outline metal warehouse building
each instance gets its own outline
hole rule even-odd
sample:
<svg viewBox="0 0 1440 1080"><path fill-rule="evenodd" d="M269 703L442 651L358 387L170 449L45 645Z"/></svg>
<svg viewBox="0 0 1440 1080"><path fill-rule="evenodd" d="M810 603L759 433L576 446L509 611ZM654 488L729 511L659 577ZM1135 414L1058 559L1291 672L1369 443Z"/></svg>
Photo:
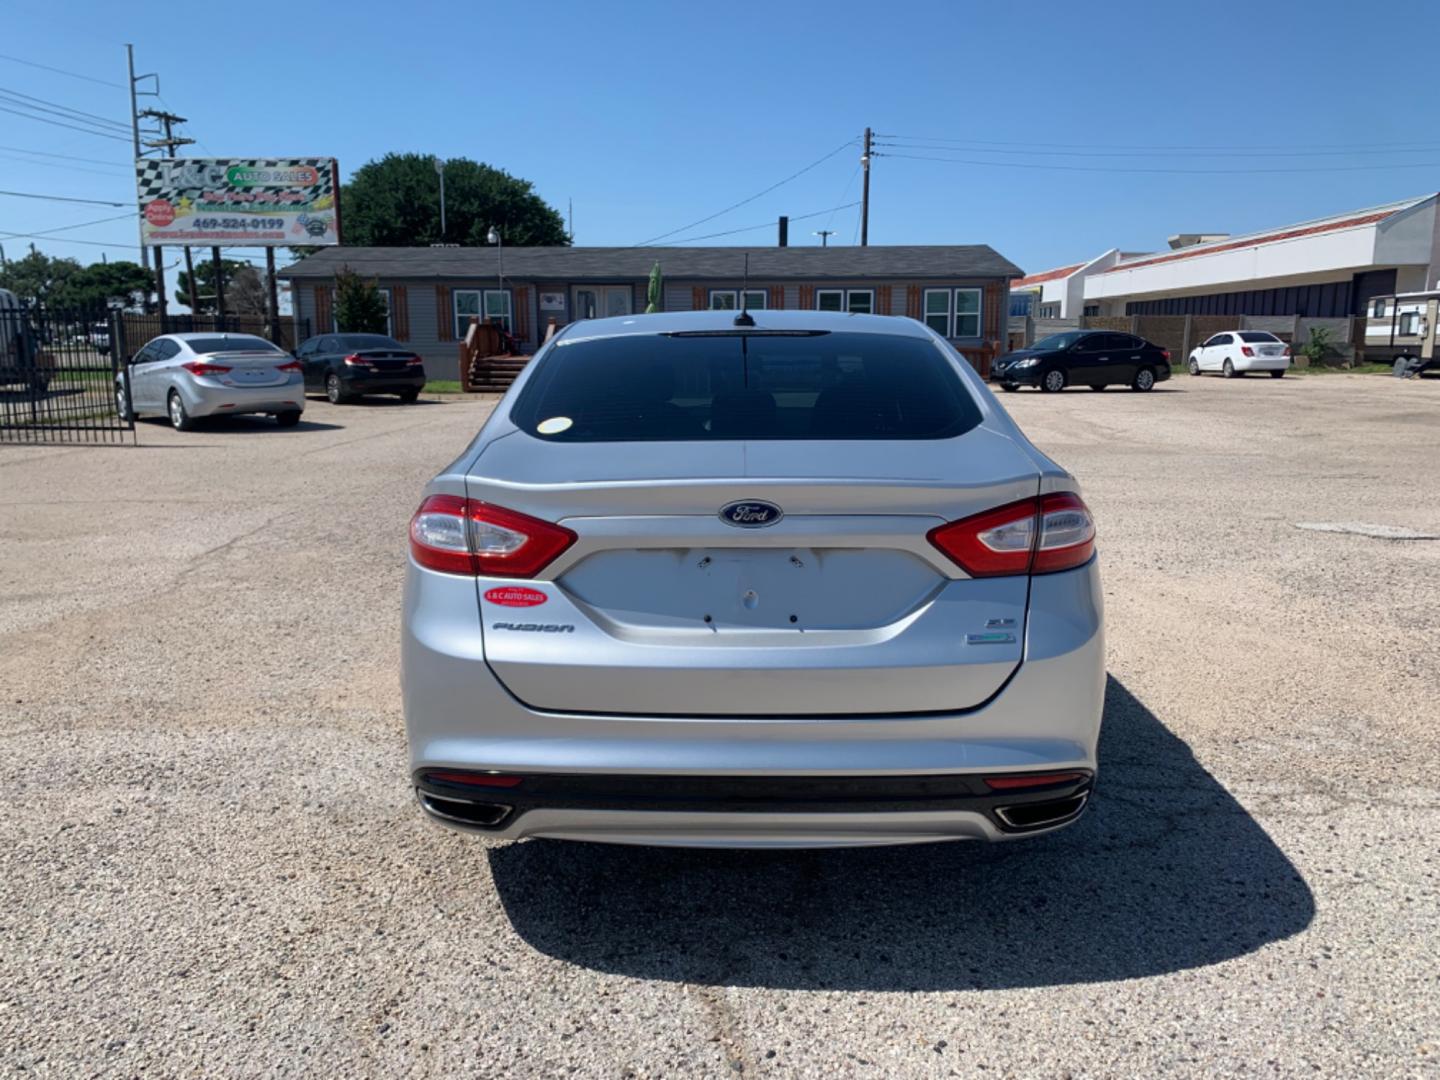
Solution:
<svg viewBox="0 0 1440 1080"><path fill-rule="evenodd" d="M1180 234L1170 238L1170 250L1136 255L1111 250L1089 261L1045 271L1014 282L1015 290L1034 292L1036 317L1068 319L1087 316L1295 316L1309 318L1345 318L1362 316L1371 297L1423 289L1440 278L1440 220L1437 216L1437 194L1433 194L1245 235Z"/></svg>

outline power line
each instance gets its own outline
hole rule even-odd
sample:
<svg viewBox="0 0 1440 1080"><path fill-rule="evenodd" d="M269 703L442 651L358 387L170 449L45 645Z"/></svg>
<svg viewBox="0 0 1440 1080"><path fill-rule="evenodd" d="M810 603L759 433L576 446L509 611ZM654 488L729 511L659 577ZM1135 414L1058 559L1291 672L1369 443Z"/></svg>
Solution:
<svg viewBox="0 0 1440 1080"><path fill-rule="evenodd" d="M113 139L124 142L131 141L123 136L96 129L91 127L83 127L40 116L10 108L0 105L0 111L9 113L39 122L88 134Z"/></svg>
<svg viewBox="0 0 1440 1080"><path fill-rule="evenodd" d="M30 238L48 237L52 234L122 220L128 220L137 215L133 212L125 214L44 230L32 234L14 233L4 233L6 239L23 237Z"/></svg>
<svg viewBox="0 0 1440 1080"><path fill-rule="evenodd" d="M130 246L127 242L106 242L64 237L53 237L42 233L34 234L12 233L7 235L4 239L37 239L60 243L78 244L113 249L124 248Z"/></svg>
<svg viewBox="0 0 1440 1080"><path fill-rule="evenodd" d="M59 169L69 172L76 172L113 177L122 174L122 170L110 169L98 169L72 164L49 161L43 161L18 156L14 154L0 153L0 158L24 163L28 165Z"/></svg>
<svg viewBox="0 0 1440 1080"><path fill-rule="evenodd" d="M52 201L119 207L126 207L128 203L103 200L99 200L10 191L0 191L0 196L22 197Z"/></svg>
<svg viewBox="0 0 1440 1080"><path fill-rule="evenodd" d="M37 69L51 72L94 83L119 89L124 89L123 85L83 74L49 66L6 54L0 54L0 60L6 60Z"/></svg>
<svg viewBox="0 0 1440 1080"><path fill-rule="evenodd" d="M759 192L723 209L684 226L669 231L635 245L637 247L648 246L666 238L706 223L758 199L815 168L857 142L856 138L851 138L810 164Z"/></svg>
<svg viewBox="0 0 1440 1080"><path fill-rule="evenodd" d="M103 159L99 159L54 153L24 148L0 145L0 151L8 151L12 152L86 163L113 166L117 168L125 169L124 163Z"/></svg>
<svg viewBox="0 0 1440 1080"><path fill-rule="evenodd" d="M875 146L914 150L934 150L953 153L972 153L1070 157L1119 158L1152 156L1171 157L1192 154L1208 157L1232 157L1239 158L1356 156L1355 150L1265 151L1238 150L1228 151L1104 151L991 148L979 146L951 146L935 144L895 142L876 142ZM1411 148L1364 151L1371 156L1438 151L1440 147L1435 145L1418 145Z"/></svg>
<svg viewBox="0 0 1440 1080"><path fill-rule="evenodd" d="M670 246L692 242L692 241L709 239L762 229L774 228L776 224L773 220L755 225L732 229L720 232L689 237L667 242L658 246ZM797 222L827 214L832 214L836 211L860 205L858 200L838 207L834 207L801 215L788 217L790 222Z"/></svg>
<svg viewBox="0 0 1440 1080"><path fill-rule="evenodd" d="M129 130L127 125L109 118L69 107L59 103L36 97L4 87L0 87L0 94L12 98L25 99L20 102L13 102L24 107L53 113L83 122L112 127L121 131Z"/></svg>
<svg viewBox="0 0 1440 1080"><path fill-rule="evenodd" d="M1314 173L1365 171L1410 168L1440 168L1440 162L1428 163L1424 162L1345 166L1255 168L1219 169L1189 168L1080 166L1048 164L1029 162L1006 162L927 156L897 153L875 155L902 159L963 164L971 166L1033 170L1144 174L1235 175Z"/></svg>
<svg viewBox="0 0 1440 1080"><path fill-rule="evenodd" d="M1236 149L1265 150L1264 146L1236 146L1232 144L1217 146L1161 144L1099 144L1090 142L1080 143L987 140L970 138L958 139L948 137L877 134L877 138L902 140L912 142L960 143L1002 147L1023 147L1030 146L1084 149L1163 151L1173 150L1190 151L1216 151ZM1396 141L1368 143L1319 144L1283 144L1267 147L1272 150L1335 149L1346 150L1379 148L1422 147L1426 140Z"/></svg>

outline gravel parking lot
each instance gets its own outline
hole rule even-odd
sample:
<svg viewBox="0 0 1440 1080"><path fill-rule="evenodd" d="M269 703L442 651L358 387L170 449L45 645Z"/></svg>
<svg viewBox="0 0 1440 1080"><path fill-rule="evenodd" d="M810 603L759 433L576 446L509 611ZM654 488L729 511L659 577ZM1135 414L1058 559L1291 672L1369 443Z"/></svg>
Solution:
<svg viewBox="0 0 1440 1080"><path fill-rule="evenodd" d="M312 400L297 430L242 418L186 435L145 422L138 449L0 447L0 1074L329 1075L868 1076L1435 1075L1440 1068L1440 543L1298 529L1297 523L1375 523L1440 535L1440 381L1350 376L1226 381L1180 376L1153 391L1003 396L1036 443L1078 474L1098 519L1107 593L1110 676L1099 795L1075 828L1028 843L835 852L706 853L549 843L491 844L425 822L409 792L397 680L399 595L407 522L425 480L463 448L490 406L478 401L338 407Z"/></svg>

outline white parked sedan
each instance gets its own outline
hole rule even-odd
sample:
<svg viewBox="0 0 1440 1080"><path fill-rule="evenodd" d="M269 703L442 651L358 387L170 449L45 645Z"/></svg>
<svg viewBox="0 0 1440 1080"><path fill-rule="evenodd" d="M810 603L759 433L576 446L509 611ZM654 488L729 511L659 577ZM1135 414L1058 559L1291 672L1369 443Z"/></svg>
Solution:
<svg viewBox="0 0 1440 1080"><path fill-rule="evenodd" d="M1199 375L1205 372L1221 372L1227 379L1253 371L1269 373L1272 378L1282 378L1291 364L1290 347L1275 335L1261 331L1237 331L1217 333L1190 353L1188 365L1190 375Z"/></svg>
<svg viewBox="0 0 1440 1080"><path fill-rule="evenodd" d="M199 418L248 413L272 414L281 427L292 427L300 420L305 400L301 365L288 353L258 335L228 333L176 333L155 338L138 351L116 379L116 398L119 415L165 414L177 430L190 430Z"/></svg>

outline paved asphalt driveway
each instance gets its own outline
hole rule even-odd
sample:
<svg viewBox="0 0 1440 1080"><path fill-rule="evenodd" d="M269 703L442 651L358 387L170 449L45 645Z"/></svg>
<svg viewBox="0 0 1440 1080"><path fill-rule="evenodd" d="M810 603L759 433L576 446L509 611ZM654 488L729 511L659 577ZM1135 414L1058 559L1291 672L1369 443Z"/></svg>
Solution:
<svg viewBox="0 0 1440 1080"><path fill-rule="evenodd" d="M1053 838L993 848L961 844L848 852L712 853L541 843L494 845L425 823L408 792L397 680L399 590L406 524L424 480L464 447L488 408L478 401L335 408L312 400L300 429L241 419L185 435L142 423L140 450L0 447L0 1075L296 1075L878 1076L1434 1075L1440 1067L1440 542L1300 530L1295 523L1378 523L1440 534L1440 382L1349 376L1228 381L1178 377L1155 391L1008 395L1003 400L1039 444L1078 474L1098 518L1107 589L1111 670L1098 798L1081 824Z"/></svg>

